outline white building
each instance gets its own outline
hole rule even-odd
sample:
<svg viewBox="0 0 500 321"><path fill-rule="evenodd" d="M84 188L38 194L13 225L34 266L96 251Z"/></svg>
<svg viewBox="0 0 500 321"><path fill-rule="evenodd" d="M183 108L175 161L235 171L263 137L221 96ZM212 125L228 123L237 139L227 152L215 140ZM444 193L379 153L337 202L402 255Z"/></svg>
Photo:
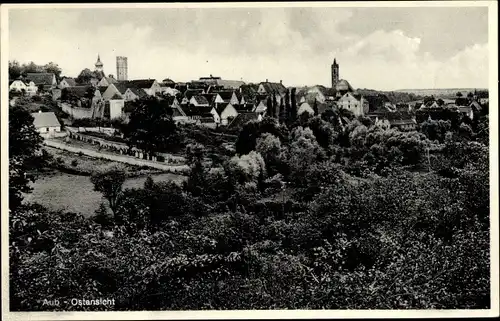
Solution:
<svg viewBox="0 0 500 321"><path fill-rule="evenodd" d="M52 137L58 135L56 134L61 132L61 125L58 120L54 113L55 112L39 112L37 113L31 113L34 119L33 123L38 132L39 132L43 138Z"/></svg>

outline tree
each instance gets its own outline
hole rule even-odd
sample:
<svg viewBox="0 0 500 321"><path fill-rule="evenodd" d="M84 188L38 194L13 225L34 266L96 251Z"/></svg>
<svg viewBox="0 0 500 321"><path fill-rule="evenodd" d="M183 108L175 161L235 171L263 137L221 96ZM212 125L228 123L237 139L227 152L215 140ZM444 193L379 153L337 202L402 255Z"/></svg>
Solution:
<svg viewBox="0 0 500 321"><path fill-rule="evenodd" d="M257 140L256 147L256 151L261 154L265 162L268 175L271 177L280 172L283 166L281 159L282 148L280 140L275 136L269 133L263 133Z"/></svg>
<svg viewBox="0 0 500 321"><path fill-rule="evenodd" d="M315 97L313 108L314 114L316 117L319 113L318 106L316 98Z"/></svg>
<svg viewBox="0 0 500 321"><path fill-rule="evenodd" d="M123 185L125 181L126 177L124 170L118 167L114 166L105 169L97 171L93 173L90 179L94 186L94 190L102 193L104 197L108 200L110 207L114 215L116 220L120 220L117 216L117 208Z"/></svg>
<svg viewBox="0 0 500 321"><path fill-rule="evenodd" d="M297 111L296 98L296 88L292 88L291 91L291 117L292 117L291 121L293 121L296 119L297 115Z"/></svg>
<svg viewBox="0 0 500 321"><path fill-rule="evenodd" d="M51 62L50 62L44 66L43 67L44 71L48 73L53 73L56 77L56 78L58 82L61 78L60 77L62 70L58 65L58 64Z"/></svg>
<svg viewBox="0 0 500 321"><path fill-rule="evenodd" d="M9 208L12 210L19 206L23 199L23 193L29 193L32 189L28 184L35 181L35 177L32 172L36 169L36 163L33 162L40 147L43 140L33 124L33 118L27 110L19 106L10 106L9 109Z"/></svg>
<svg viewBox="0 0 500 321"><path fill-rule="evenodd" d="M176 125L168 114L168 110L163 103L156 98L152 97L138 101L137 107L131 112L130 121L125 125L123 134L125 138L131 146L135 146L145 152L145 156L151 156L156 153L174 149L179 146L179 138Z"/></svg>
<svg viewBox="0 0 500 321"><path fill-rule="evenodd" d="M14 60L15 61L9 61L9 79L12 80L18 79L20 77L22 73L22 69L18 61Z"/></svg>
<svg viewBox="0 0 500 321"><path fill-rule="evenodd" d="M456 96L460 98L461 97L463 97L463 94L461 92L457 92L456 95Z"/></svg>
<svg viewBox="0 0 500 321"><path fill-rule="evenodd" d="M287 111L286 106L284 102L284 100L287 98L282 98L281 100L280 98L279 115L279 122L282 124L286 123L287 117Z"/></svg>
<svg viewBox="0 0 500 321"><path fill-rule="evenodd" d="M84 69L83 69L75 80L78 84L89 84L91 80L91 79L95 77L94 73L90 70L91 69L86 68Z"/></svg>
<svg viewBox="0 0 500 321"><path fill-rule="evenodd" d="M290 97L290 92L288 88L286 91L284 101L285 99L285 118L287 122L291 119L291 114Z"/></svg>
<svg viewBox="0 0 500 321"><path fill-rule="evenodd" d="M276 118L277 114L277 110L278 106L277 107L276 93L273 92L272 95L272 117L275 118Z"/></svg>
<svg viewBox="0 0 500 321"><path fill-rule="evenodd" d="M268 96L267 99L267 106L268 112L270 117L274 117L273 111L273 107L272 100L270 96Z"/></svg>

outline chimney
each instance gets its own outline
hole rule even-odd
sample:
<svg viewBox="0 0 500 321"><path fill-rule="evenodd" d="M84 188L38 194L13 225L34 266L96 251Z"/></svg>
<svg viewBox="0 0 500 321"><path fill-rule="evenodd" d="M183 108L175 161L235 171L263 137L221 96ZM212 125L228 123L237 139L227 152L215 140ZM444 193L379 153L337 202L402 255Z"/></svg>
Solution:
<svg viewBox="0 0 500 321"><path fill-rule="evenodd" d="M280 84L282 84L282 80L280 80Z"/></svg>
<svg viewBox="0 0 500 321"><path fill-rule="evenodd" d="M268 82L268 79L266 79L266 82Z"/></svg>

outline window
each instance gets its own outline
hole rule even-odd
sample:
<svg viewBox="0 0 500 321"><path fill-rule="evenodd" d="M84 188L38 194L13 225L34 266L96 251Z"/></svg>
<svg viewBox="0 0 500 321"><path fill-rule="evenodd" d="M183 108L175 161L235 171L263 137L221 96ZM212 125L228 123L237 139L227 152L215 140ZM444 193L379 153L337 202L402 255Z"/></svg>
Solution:
<svg viewBox="0 0 500 321"><path fill-rule="evenodd" d="M48 126L46 129L46 132L49 132L50 130L50 128Z"/></svg>

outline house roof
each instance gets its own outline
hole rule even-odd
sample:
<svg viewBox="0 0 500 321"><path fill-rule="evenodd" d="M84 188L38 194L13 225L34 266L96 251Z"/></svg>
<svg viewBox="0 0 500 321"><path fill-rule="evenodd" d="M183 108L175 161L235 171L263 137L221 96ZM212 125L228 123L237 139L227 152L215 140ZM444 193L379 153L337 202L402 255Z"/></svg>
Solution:
<svg viewBox="0 0 500 321"><path fill-rule="evenodd" d="M464 113L470 113L472 109L470 106L459 106L459 112Z"/></svg>
<svg viewBox="0 0 500 321"><path fill-rule="evenodd" d="M393 120L389 120L391 126L396 126L412 124L416 124L416 121L412 119L397 119Z"/></svg>
<svg viewBox="0 0 500 321"><path fill-rule="evenodd" d="M40 112L36 113L32 113L31 115L32 115L34 119L33 123L35 127L35 128L48 127L56 127L61 126L54 112Z"/></svg>
<svg viewBox="0 0 500 321"><path fill-rule="evenodd" d="M109 99L112 100L122 100L123 98L119 95L116 93Z"/></svg>
<svg viewBox="0 0 500 321"><path fill-rule="evenodd" d="M210 103L208 104L212 104L216 96L216 94L212 93L205 93L207 94L202 94L202 96L204 96L207 100Z"/></svg>
<svg viewBox="0 0 500 321"><path fill-rule="evenodd" d="M297 114L299 115L307 111L307 112L311 112L314 113L314 111L312 107L306 102L303 102L298 109Z"/></svg>
<svg viewBox="0 0 500 321"><path fill-rule="evenodd" d="M76 86L76 82L75 79L71 78L66 78L62 79L67 82L66 83L70 86Z"/></svg>
<svg viewBox="0 0 500 321"><path fill-rule="evenodd" d="M257 93L258 87L258 85L252 84L245 84L241 86L240 87L241 93L244 95L252 97L253 96Z"/></svg>
<svg viewBox="0 0 500 321"><path fill-rule="evenodd" d="M481 111L482 109L481 105L476 101L473 101L470 105L470 107L476 109L477 111Z"/></svg>
<svg viewBox="0 0 500 321"><path fill-rule="evenodd" d="M266 100L261 100L257 106L255 107L254 112L258 113L265 112L267 109L267 104Z"/></svg>
<svg viewBox="0 0 500 321"><path fill-rule="evenodd" d="M76 97L80 98L84 97L89 89L92 88L92 87L88 85L83 85L85 86L79 86L67 87L62 90L65 90L69 93L76 96Z"/></svg>
<svg viewBox="0 0 500 321"><path fill-rule="evenodd" d="M227 80L217 79L216 83L220 86L223 86L224 88L237 89L241 86L245 84L243 81L231 80Z"/></svg>
<svg viewBox="0 0 500 321"><path fill-rule="evenodd" d="M52 85L53 78L56 76L52 73L27 73L27 74L26 78L32 80L37 86L40 85Z"/></svg>
<svg viewBox="0 0 500 321"><path fill-rule="evenodd" d="M192 98L193 96L197 95L201 95L203 91L203 89L187 89L184 93L184 97L188 99L188 100Z"/></svg>
<svg viewBox="0 0 500 321"><path fill-rule="evenodd" d="M223 103L217 103L215 107L218 114L220 115L229 104L230 106L230 103L225 102Z"/></svg>
<svg viewBox="0 0 500 321"><path fill-rule="evenodd" d="M129 87L142 88L151 88L153 84L156 81L153 79L139 79L137 80L129 80L128 83Z"/></svg>
<svg viewBox="0 0 500 321"><path fill-rule="evenodd" d="M220 91L216 93L226 102L229 102L232 97L233 93L233 91Z"/></svg>
<svg viewBox="0 0 500 321"><path fill-rule="evenodd" d="M210 111L212 110L212 107L208 106L198 106L190 105L186 105L182 107L183 112L188 116L198 116L210 114L211 115Z"/></svg>
<svg viewBox="0 0 500 321"><path fill-rule="evenodd" d="M254 112L241 112L229 123L228 127L237 127L242 126L251 121L255 121L258 120L258 114Z"/></svg>
<svg viewBox="0 0 500 321"><path fill-rule="evenodd" d="M100 80L105 79L109 84L116 83L119 81L117 80L116 79L111 77L106 77L106 76L104 77Z"/></svg>
<svg viewBox="0 0 500 321"><path fill-rule="evenodd" d="M129 90L133 93L140 98L142 98L148 96L146 92L141 88L137 88L131 87L127 89Z"/></svg>
<svg viewBox="0 0 500 321"><path fill-rule="evenodd" d="M176 99L176 97L175 96L167 95L162 97L164 98L166 102L169 107L172 106L172 105Z"/></svg>
<svg viewBox="0 0 500 321"><path fill-rule="evenodd" d="M281 94L286 92L287 90L287 89L282 83L268 82L261 82L260 85L262 85L267 93L269 93L276 92Z"/></svg>
<svg viewBox="0 0 500 321"><path fill-rule="evenodd" d="M194 99L198 105L209 105L209 101L202 95L196 95L191 98Z"/></svg>
<svg viewBox="0 0 500 321"><path fill-rule="evenodd" d="M352 87L347 80L343 79L342 79L336 84L335 89L337 91L353 91L353 89Z"/></svg>
<svg viewBox="0 0 500 321"><path fill-rule="evenodd" d="M131 87L129 83L125 81L121 82L118 82L113 84L118 91L122 94L125 94L126 90Z"/></svg>
<svg viewBox="0 0 500 321"><path fill-rule="evenodd" d="M162 83L165 85L174 85L175 83L174 81L169 78L164 78L166 79L163 79Z"/></svg>
<svg viewBox="0 0 500 321"><path fill-rule="evenodd" d="M105 92L107 90L108 86L100 86L96 88L98 89L101 94Z"/></svg>
<svg viewBox="0 0 500 321"><path fill-rule="evenodd" d="M459 106L468 106L469 104L469 100L467 98L463 97L459 97L455 100L455 104Z"/></svg>

